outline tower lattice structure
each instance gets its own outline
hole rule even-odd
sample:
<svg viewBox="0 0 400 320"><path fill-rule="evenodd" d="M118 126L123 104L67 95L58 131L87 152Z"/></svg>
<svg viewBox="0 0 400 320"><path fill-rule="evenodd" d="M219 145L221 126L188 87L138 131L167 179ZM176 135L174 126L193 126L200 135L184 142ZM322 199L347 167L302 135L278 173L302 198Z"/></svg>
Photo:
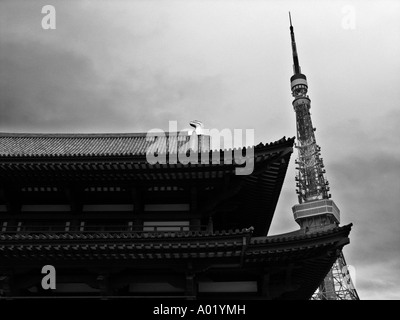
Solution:
<svg viewBox="0 0 400 320"><path fill-rule="evenodd" d="M340 211L331 197L329 183L324 176L326 172L324 168L323 160L320 153L321 149L316 142L310 111L310 99L308 95L308 88L307 79L305 75L301 73L293 28L290 14L289 12L291 41L293 60L293 67L294 75L290 78L292 95L294 99L292 103L296 115L298 159L295 162L297 166L297 173L295 178L299 203L293 206L292 210L294 215L295 220L305 232L311 232L319 230L333 228L339 225L340 221ZM342 252L338 252L336 261L317 290L312 297L312 299L323 300L358 300L359 298L350 276L350 274Z"/></svg>

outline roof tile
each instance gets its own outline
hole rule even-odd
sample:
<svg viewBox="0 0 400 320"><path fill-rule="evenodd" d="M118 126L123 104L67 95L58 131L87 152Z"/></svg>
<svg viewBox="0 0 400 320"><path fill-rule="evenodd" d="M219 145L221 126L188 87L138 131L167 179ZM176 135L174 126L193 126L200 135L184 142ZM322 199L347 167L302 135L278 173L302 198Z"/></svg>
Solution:
<svg viewBox="0 0 400 320"><path fill-rule="evenodd" d="M179 136L170 134L167 138L163 136L155 136L155 142L145 138L147 134L30 134L0 133L0 157L28 157L37 156L41 157L52 156L103 156L116 155L120 156L131 155L144 155L148 151L157 150L160 152L165 152L167 143L172 143L180 147L189 141L190 135Z"/></svg>
<svg viewBox="0 0 400 320"><path fill-rule="evenodd" d="M155 141L148 140L146 133L95 134L43 134L21 133L0 133L0 157L56 157L85 156L131 156L144 155L148 152L152 152L157 151L165 154L168 150L167 144L174 148L179 148L188 142L191 136L186 134L168 133L161 135L154 135ZM256 148L262 148L270 146L274 146L288 142L293 143L294 138L286 139L285 137L280 140L265 144L260 143Z"/></svg>

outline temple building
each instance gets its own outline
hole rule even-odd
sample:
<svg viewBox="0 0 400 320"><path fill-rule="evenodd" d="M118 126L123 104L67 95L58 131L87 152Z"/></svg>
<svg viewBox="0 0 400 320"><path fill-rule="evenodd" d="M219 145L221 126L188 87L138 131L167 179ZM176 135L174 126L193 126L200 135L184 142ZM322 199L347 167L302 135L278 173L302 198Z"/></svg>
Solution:
<svg viewBox="0 0 400 320"><path fill-rule="evenodd" d="M193 298L221 297L267 299L308 299L320 284L336 259L336 253L347 243L350 226L340 227L318 233L308 234L301 231L268 238L268 233L290 158L294 139L282 139L278 141L254 146L254 171L249 175L235 175L235 162L225 164L222 151L220 164L161 164L149 165L146 159L146 136L138 134L19 134L1 133L0 138L0 227L0 290L2 297L48 295L105 296L171 296ZM52 265L56 268L57 285L55 290L44 290L41 285L43 265ZM171 135L166 138L172 144L186 143Z"/></svg>
<svg viewBox="0 0 400 320"><path fill-rule="evenodd" d="M295 138L287 138L234 150L211 150L208 136L194 130L183 136L171 131L165 135L154 135L151 139L144 133L120 134L44 134L0 133L0 299L41 297L112 298L125 297L142 298L227 299L310 299L323 281L349 240L350 225L340 227L337 222L323 228L313 228L310 221L304 218L312 215L304 204L293 209L302 226L299 230L290 233L270 236L269 231L293 150ZM52 265L56 271L56 289L44 289L42 267ZM250 174L236 174L247 164L236 160L235 154L241 154L252 167ZM183 150L184 154L193 153L190 164L177 161L177 154ZM149 154L166 161L154 163L148 161ZM334 208L331 200L324 199L326 208ZM335 218L339 213L335 211L328 216Z"/></svg>

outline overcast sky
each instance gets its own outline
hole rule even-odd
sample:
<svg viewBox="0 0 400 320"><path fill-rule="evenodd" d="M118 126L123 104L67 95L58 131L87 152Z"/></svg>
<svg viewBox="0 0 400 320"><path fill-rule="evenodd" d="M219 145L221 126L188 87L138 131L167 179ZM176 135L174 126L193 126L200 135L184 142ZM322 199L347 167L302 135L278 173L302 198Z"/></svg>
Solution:
<svg viewBox="0 0 400 320"><path fill-rule="evenodd" d="M400 1L196 1L192 0L106 1L20 1L0 1L0 132L145 132L154 128L168 129L168 121L177 120L179 129L188 127L189 120L200 119L206 128L255 129L255 143L268 142L295 135L295 114L292 107L289 81L292 71L288 10L292 12L300 64L308 79L312 117L331 187L332 197L341 210L342 225L352 222L351 243L343 249L347 263L355 267L357 289L361 299L400 299L400 151L399 146L400 102ZM271 228L271 235L298 229L290 208L296 203L294 152ZM42 6L52 4L56 10L56 30L42 29Z"/></svg>

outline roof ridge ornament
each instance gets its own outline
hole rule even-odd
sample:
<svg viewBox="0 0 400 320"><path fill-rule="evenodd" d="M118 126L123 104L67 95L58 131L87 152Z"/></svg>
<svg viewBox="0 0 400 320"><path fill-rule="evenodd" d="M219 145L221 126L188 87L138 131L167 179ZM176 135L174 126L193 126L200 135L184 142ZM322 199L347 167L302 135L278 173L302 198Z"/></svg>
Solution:
<svg viewBox="0 0 400 320"><path fill-rule="evenodd" d="M197 120L193 120L189 123L194 129L191 134L194 132L198 135L202 135L203 133L204 125L201 121Z"/></svg>

